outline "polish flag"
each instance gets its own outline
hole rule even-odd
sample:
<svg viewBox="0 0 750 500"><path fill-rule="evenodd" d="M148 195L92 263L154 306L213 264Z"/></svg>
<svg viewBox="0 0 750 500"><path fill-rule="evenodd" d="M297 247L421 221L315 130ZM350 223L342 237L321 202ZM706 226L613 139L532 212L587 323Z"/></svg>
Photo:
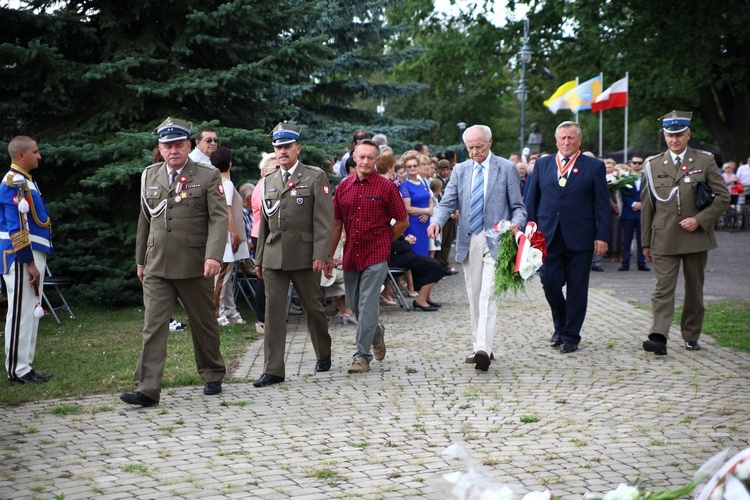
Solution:
<svg viewBox="0 0 750 500"><path fill-rule="evenodd" d="M597 112L608 109L627 107L628 103L628 77L626 77L617 81L605 91L598 96L591 105L591 112Z"/></svg>

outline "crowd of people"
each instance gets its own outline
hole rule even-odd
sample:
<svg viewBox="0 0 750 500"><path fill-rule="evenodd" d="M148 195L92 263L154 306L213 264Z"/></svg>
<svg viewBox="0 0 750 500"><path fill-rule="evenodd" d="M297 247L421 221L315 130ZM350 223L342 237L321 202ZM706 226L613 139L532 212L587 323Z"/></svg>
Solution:
<svg viewBox="0 0 750 500"><path fill-rule="evenodd" d="M337 321L356 326L356 347L347 372L362 373L386 357L385 326L380 320L380 307L399 304L386 285L389 270L394 270L415 311L437 313L442 306L431 293L442 278L458 274L453 262L461 264L470 305L469 318L472 348L464 361L486 372L493 361L498 307L493 284L498 247L488 230L503 219L516 231L532 220L546 237L548 254L539 274L554 324L550 345L565 355L577 352L586 313L590 271L600 271L601 258L620 259L620 271L629 271L635 241L637 269L654 272L653 322L642 349L664 356L674 305L674 291L681 264L685 275L686 297L681 329L685 349L697 351L703 315L702 291L707 250L716 247L713 225L750 178L750 165L718 167L711 154L688 147L691 114L674 111L660 119L668 151L646 158L637 154L625 165L581 151L582 133L578 123L565 121L555 129L556 153L513 153L506 159L492 153L492 131L484 125L470 126L462 137L469 159L458 164L455 151L437 152L433 157L424 143L397 155L384 135L355 130L350 147L338 162L329 162L322 168L302 164L302 127L280 122L271 133L273 152L262 155L259 183L235 185L231 178L233 159L230 149L219 146L218 132L206 126L196 131L193 150L190 123L168 117L154 132L159 139L153 162L142 174L136 252L137 275L142 283L145 309L142 352L134 373L135 391L119 395L125 403L151 407L159 402L169 329L185 328L170 316L178 299L187 312L198 372L203 377L205 395L220 394L226 369L220 350L220 326L246 323L236 308L233 276L237 271L255 275L256 330L264 335L264 369L253 385L260 388L285 381L287 297L292 283L295 301L305 315L319 373L331 370L331 338L324 304L333 302ZM0 189L1 201L12 208L0 222L6 253L4 276L12 304L6 324L6 368L11 381L40 383L50 379L32 368L37 322L33 292L42 286L45 254L50 253L48 216L30 175L40 157L35 141L19 136L8 147L14 164ZM702 206L694 183L713 191L713 202ZM29 199L30 210L18 200Z"/></svg>

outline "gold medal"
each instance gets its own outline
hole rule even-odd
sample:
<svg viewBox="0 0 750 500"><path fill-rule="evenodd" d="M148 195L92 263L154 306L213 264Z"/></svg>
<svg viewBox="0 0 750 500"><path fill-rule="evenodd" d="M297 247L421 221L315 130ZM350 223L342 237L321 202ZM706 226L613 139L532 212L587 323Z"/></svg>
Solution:
<svg viewBox="0 0 750 500"><path fill-rule="evenodd" d="M187 197L187 193L186 191L182 191L180 194L180 196L182 199L186 199Z"/></svg>
<svg viewBox="0 0 750 500"><path fill-rule="evenodd" d="M690 183L691 182L691 178L687 176L684 178L684 182L686 183Z"/></svg>
<svg viewBox="0 0 750 500"><path fill-rule="evenodd" d="M561 176L558 182L558 183L560 187L565 187L567 183L567 178Z"/></svg>

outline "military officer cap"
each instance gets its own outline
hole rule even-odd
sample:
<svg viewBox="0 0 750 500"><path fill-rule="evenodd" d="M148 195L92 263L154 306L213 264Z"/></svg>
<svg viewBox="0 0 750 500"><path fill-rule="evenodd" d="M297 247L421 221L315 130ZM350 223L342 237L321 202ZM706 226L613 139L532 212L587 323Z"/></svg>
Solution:
<svg viewBox="0 0 750 500"><path fill-rule="evenodd" d="M663 132L674 134L680 133L686 131L690 125L692 116L692 112L678 111L674 110L659 119L662 121Z"/></svg>
<svg viewBox="0 0 750 500"><path fill-rule="evenodd" d="M152 132L159 136L158 143L166 143L184 140L189 140L192 123L182 120L169 117Z"/></svg>
<svg viewBox="0 0 750 500"><path fill-rule="evenodd" d="M273 130L271 134L272 136L272 146L281 146L295 142L299 142L301 127L299 126L286 123L279 123Z"/></svg>

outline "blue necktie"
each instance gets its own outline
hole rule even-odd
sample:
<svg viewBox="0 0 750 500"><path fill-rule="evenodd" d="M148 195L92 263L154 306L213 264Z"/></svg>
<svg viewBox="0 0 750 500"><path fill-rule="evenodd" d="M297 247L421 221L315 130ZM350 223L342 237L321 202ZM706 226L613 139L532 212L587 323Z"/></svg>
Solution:
<svg viewBox="0 0 750 500"><path fill-rule="evenodd" d="M484 182L483 167L480 162L477 166L472 188L470 211L470 229L472 233L477 234L481 233L484 228Z"/></svg>

